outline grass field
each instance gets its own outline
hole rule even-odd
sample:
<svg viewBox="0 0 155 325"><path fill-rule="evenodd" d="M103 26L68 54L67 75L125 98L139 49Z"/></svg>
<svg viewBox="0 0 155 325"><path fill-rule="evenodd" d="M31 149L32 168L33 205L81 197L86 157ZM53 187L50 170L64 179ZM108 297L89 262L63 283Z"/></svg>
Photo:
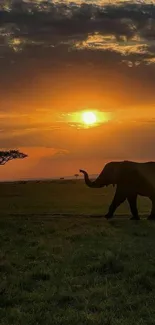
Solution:
<svg viewBox="0 0 155 325"><path fill-rule="evenodd" d="M30 324L63 325L79 325L90 324L115 325L155 324L155 309L154 305L155 289L155 224L144 219L151 207L150 202L146 199L139 199L138 204L142 220L138 222L129 221L130 212L127 203L123 205L117 210L116 217L109 222L103 218L96 217L105 214L112 199L114 188L96 189L88 189L81 180L76 182L31 182L24 184L13 183L9 184L0 184L0 204L1 208L0 227L0 325Z"/></svg>

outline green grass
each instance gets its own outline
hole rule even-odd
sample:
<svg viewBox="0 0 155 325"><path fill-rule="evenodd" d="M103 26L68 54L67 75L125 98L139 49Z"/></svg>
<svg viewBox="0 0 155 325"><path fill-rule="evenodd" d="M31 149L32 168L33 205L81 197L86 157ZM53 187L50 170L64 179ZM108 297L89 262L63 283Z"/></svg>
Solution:
<svg viewBox="0 0 155 325"><path fill-rule="evenodd" d="M29 324L64 325L82 325L87 324L94 325L98 324L107 325L132 325L155 324L155 310L154 306L155 286L155 223L143 219L139 222L128 221L130 212L126 203L117 212L119 216L109 222L103 218L88 217L93 214L104 215L113 196L113 189L95 190L87 189L83 182L78 181L77 183L50 183L0 184L0 202L1 206L0 233L0 325L25 325ZM139 199L139 208L142 216L150 211L150 202L145 199ZM55 216L64 213L72 216Z"/></svg>

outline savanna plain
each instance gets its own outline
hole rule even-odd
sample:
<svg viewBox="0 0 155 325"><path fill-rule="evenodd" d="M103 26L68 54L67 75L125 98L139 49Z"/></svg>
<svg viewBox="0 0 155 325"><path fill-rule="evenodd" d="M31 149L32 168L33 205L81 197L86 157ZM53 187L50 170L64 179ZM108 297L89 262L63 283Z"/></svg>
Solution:
<svg viewBox="0 0 155 325"><path fill-rule="evenodd" d="M0 280L0 325L25 325L29 324L64 325L74 324L75 325L94 324L110 325L155 324L155 223L145 219L151 208L149 199L138 197L138 205L141 221L131 221L129 208L127 202L121 205L117 210L114 218L108 222L103 216L107 211L115 191L112 187L101 189L93 189L87 188L82 180L64 180L60 181L44 181L4 183L0 183Z"/></svg>

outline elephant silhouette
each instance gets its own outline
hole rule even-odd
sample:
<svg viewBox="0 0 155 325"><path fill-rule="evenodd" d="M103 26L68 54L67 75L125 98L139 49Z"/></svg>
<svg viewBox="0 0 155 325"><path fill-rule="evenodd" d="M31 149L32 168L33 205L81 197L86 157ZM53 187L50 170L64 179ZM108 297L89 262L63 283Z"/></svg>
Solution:
<svg viewBox="0 0 155 325"><path fill-rule="evenodd" d="M137 195L148 197L152 203L152 209L148 219L155 220L155 162L141 162L125 161L121 161L117 162L113 161L106 164L96 180L92 181L90 179L87 172L84 170L80 169L80 172L84 174L84 177L86 185L92 188L100 188L111 184L116 185L116 191L113 199L110 205L108 213L104 216L108 219L112 218L114 214L116 209L127 199L129 204L132 216L130 219L133 220L139 220L137 205Z"/></svg>

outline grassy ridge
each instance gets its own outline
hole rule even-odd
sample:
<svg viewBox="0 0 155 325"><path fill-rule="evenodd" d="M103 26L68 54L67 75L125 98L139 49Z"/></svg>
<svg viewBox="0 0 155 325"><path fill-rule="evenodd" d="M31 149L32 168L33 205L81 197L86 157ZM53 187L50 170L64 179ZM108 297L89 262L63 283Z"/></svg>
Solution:
<svg viewBox="0 0 155 325"><path fill-rule="evenodd" d="M57 325L82 325L86 324L95 325L132 325L154 324L155 314L154 302L155 290L155 223L145 220L136 223L125 218L116 218L108 222L103 218L75 217L55 217L51 214L62 211L79 214L96 212L103 214L113 196L112 188L98 191L87 189L81 181L77 183L59 184L48 183L6 184L0 184L1 215L0 225L0 325L32 325L36 324ZM147 199L138 202L142 215L150 208ZM128 205L123 205L121 212L125 211L125 215L129 214Z"/></svg>
<svg viewBox="0 0 155 325"><path fill-rule="evenodd" d="M0 200L1 214L5 215L12 214L20 215L25 214L34 214L36 215L62 213L60 214L81 214L88 215L95 214L104 215L107 211L113 197L115 190L112 186L104 189L91 189L85 186L84 182L79 180L80 181L44 182L28 182L25 184L16 183L0 184ZM149 214L151 206L150 201L146 198L140 198L138 200L138 206L141 214ZM127 201L117 209L116 214L130 215L130 212Z"/></svg>

